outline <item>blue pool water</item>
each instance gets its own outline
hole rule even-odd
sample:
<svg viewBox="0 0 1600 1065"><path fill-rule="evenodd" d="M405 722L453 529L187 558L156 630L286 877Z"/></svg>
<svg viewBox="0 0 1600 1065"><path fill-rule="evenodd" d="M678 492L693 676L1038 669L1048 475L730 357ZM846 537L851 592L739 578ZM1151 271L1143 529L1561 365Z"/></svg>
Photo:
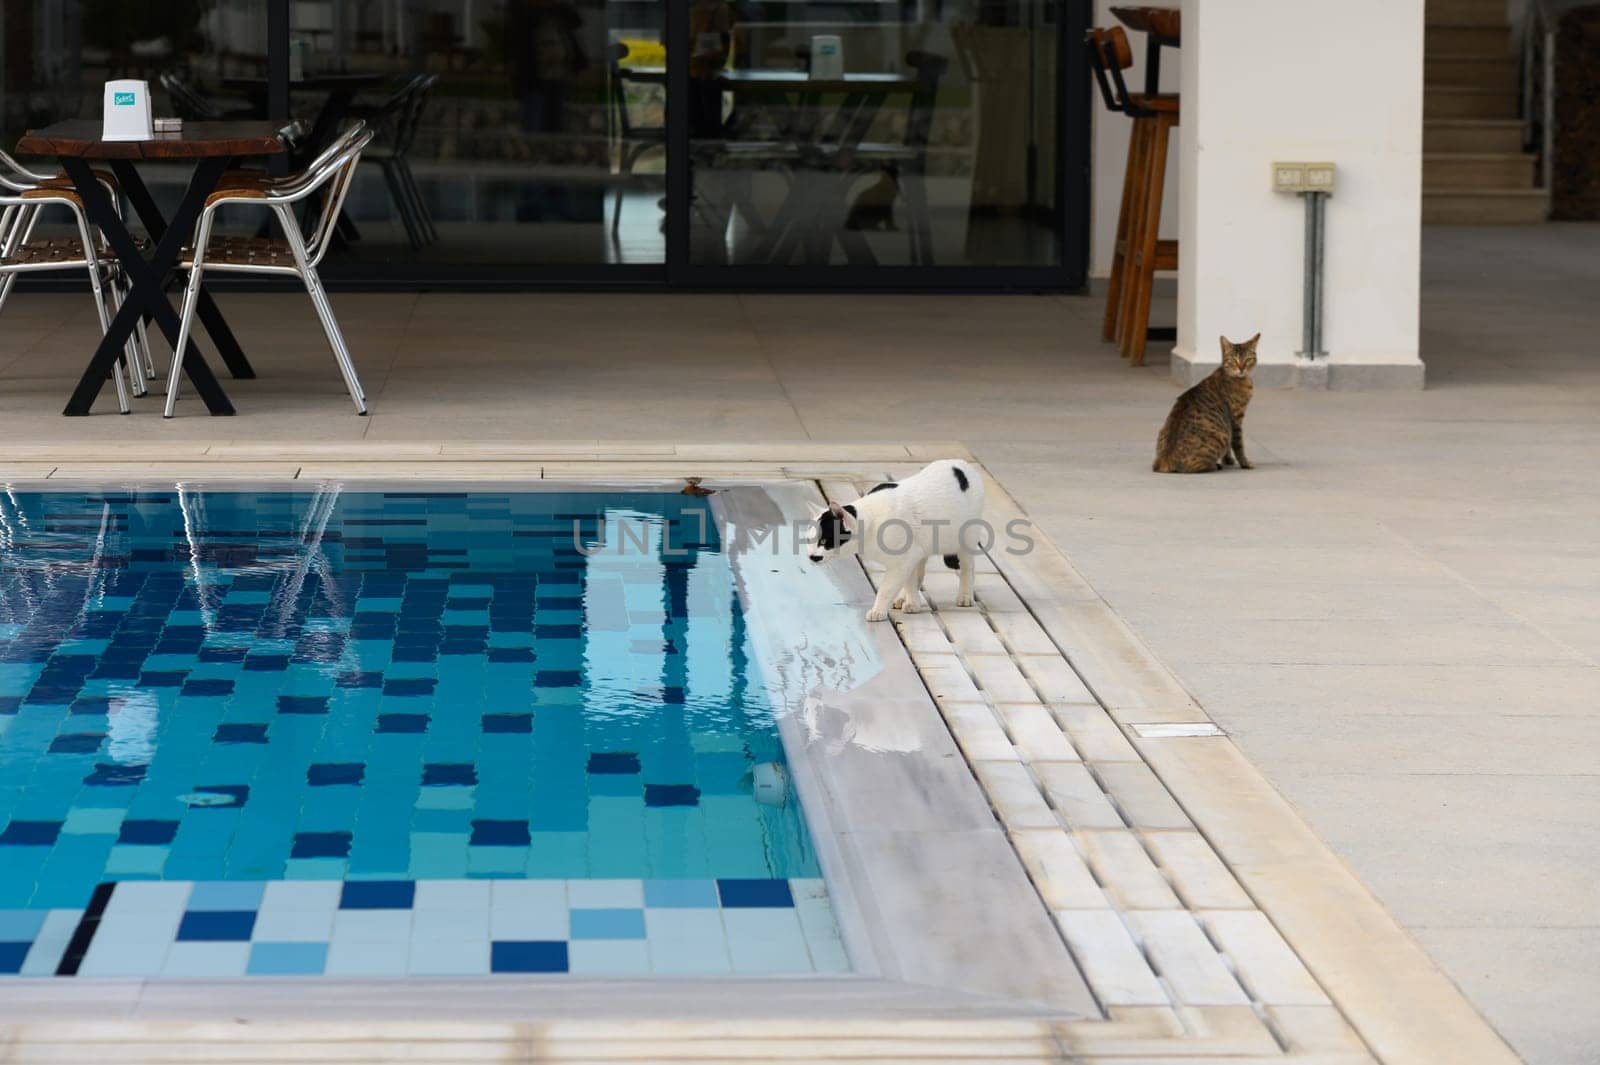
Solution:
<svg viewBox="0 0 1600 1065"><path fill-rule="evenodd" d="M764 971L843 968L843 954L798 805L757 803L751 776L784 758L768 698L749 655L739 603L705 501L670 493L203 492L189 489L9 495L0 510L0 972L142 974Z"/></svg>

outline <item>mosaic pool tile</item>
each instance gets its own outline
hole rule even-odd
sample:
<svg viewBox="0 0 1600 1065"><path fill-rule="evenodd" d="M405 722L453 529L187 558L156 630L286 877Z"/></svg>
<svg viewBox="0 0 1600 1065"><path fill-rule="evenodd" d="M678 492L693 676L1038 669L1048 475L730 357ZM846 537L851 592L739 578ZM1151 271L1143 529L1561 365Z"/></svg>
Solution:
<svg viewBox="0 0 1600 1065"><path fill-rule="evenodd" d="M726 560L697 499L661 493L199 492L188 490L12 495L0 500L0 973L172 977L538 973L840 971L848 966L798 807L760 805L749 783L755 766L784 757L762 684L754 675ZM624 523L647 550L587 552L580 545L627 544Z"/></svg>

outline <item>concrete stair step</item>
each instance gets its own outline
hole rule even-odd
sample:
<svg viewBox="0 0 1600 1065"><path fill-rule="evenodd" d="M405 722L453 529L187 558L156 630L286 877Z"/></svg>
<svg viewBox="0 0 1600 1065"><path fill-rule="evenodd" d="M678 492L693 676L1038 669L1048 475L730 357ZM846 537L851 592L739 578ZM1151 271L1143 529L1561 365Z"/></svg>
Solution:
<svg viewBox="0 0 1600 1065"><path fill-rule="evenodd" d="M1424 98L1424 118L1463 118L1514 119L1519 117L1520 101L1517 92L1500 89L1480 89L1445 86L1426 86Z"/></svg>
<svg viewBox="0 0 1600 1065"><path fill-rule="evenodd" d="M1425 31L1425 54L1440 54L1463 55L1500 58L1514 55L1510 30L1504 26L1442 25L1429 25Z"/></svg>
<svg viewBox="0 0 1600 1065"><path fill-rule="evenodd" d="M1507 7L1504 0L1427 0L1425 18L1428 25L1464 25L1505 27L1508 23Z"/></svg>
<svg viewBox="0 0 1600 1065"><path fill-rule="evenodd" d="M1473 190L1469 189L1435 188L1425 186L1423 192L1423 223L1428 224L1503 225L1510 224L1537 224L1546 220L1546 195L1543 189Z"/></svg>
<svg viewBox="0 0 1600 1065"><path fill-rule="evenodd" d="M1520 65L1515 58L1439 55L1428 55L1425 59L1425 81L1428 86L1475 88L1501 90L1516 93L1520 92Z"/></svg>
<svg viewBox="0 0 1600 1065"><path fill-rule="evenodd" d="M1537 159L1532 153L1439 153L1423 155L1423 185L1429 189L1456 189L1487 190L1524 189L1534 187Z"/></svg>
<svg viewBox="0 0 1600 1065"><path fill-rule="evenodd" d="M1523 125L1520 120L1448 119L1430 119L1425 121L1423 148L1424 153L1513 153L1523 151Z"/></svg>

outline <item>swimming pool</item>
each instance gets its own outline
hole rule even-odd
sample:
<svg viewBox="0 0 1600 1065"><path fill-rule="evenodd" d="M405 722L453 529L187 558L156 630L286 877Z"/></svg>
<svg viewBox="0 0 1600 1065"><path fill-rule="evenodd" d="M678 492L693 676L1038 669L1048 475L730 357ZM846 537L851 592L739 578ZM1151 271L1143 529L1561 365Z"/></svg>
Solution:
<svg viewBox="0 0 1600 1065"><path fill-rule="evenodd" d="M767 687L753 658L727 556L705 501L666 491L350 491L326 485L315 490L236 492L174 489L10 494L0 501L0 973L40 976L456 975L533 971L615 974L841 972L850 968L798 799L783 794L785 756Z"/></svg>

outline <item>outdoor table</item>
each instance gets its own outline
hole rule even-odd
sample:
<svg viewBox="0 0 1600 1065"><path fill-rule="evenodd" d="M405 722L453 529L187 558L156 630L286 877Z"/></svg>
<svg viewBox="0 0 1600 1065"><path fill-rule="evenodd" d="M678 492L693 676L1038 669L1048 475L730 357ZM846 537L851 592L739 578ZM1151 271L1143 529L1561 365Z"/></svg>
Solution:
<svg viewBox="0 0 1600 1065"><path fill-rule="evenodd" d="M1146 82L1146 95L1159 95L1161 53L1163 47L1180 47L1181 16L1179 9L1171 7L1139 6L1111 7L1111 13L1132 30L1147 33Z"/></svg>
<svg viewBox="0 0 1600 1065"><path fill-rule="evenodd" d="M216 189L221 176L241 158L283 152L272 123L263 121L185 122L183 130L144 141L104 141L100 119L67 120L25 134L16 147L19 154L56 157L82 199L88 221L105 236L130 281L130 293L95 351L63 413L70 416L87 415L141 315L155 322L175 347L179 331L179 318L163 288L194 228L208 196ZM138 172L136 161L194 160L195 168L181 202L170 220L164 218ZM197 312L234 378L254 378L255 374L213 299L201 288ZM233 406L191 338L183 354L182 367L212 415L233 415ZM92 172L90 160L107 161L119 187L143 223L155 248L147 257Z"/></svg>
<svg viewBox="0 0 1600 1065"><path fill-rule="evenodd" d="M917 92L923 84L915 74L884 72L849 72L837 78L813 78L806 71L753 68L722 70L716 77L724 91L758 100L758 105L772 114L783 137L795 141L800 161L817 163L817 175L835 179L792 183L775 219L752 257L757 261L768 261L781 249L788 228L796 222L838 215L834 235L852 264L874 265L877 259L862 235L844 228L845 200L853 174L831 174L824 166L826 158L847 158L862 142L886 99L893 94ZM821 96L842 95L843 99L826 124L808 128L803 115ZM620 74L624 79L665 84L665 67L621 67ZM814 258L820 253L808 243L808 253Z"/></svg>

